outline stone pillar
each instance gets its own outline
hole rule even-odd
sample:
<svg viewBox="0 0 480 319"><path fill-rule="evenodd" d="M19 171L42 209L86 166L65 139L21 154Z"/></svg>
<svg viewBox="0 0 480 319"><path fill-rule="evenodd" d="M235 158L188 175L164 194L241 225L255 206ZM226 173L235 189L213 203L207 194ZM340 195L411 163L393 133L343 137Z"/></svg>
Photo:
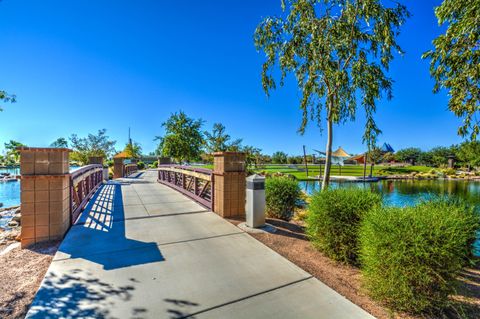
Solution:
<svg viewBox="0 0 480 319"><path fill-rule="evenodd" d="M89 164L99 164L103 165L103 157L101 156L92 156L88 158L88 160Z"/></svg>
<svg viewBox="0 0 480 319"><path fill-rule="evenodd" d="M214 212L223 217L245 217L245 211L246 185L245 158L245 154L237 152L218 152L213 154L214 158L214 167L213 171L214 177L214 199L213 208Z"/></svg>
<svg viewBox="0 0 480 319"><path fill-rule="evenodd" d="M65 148L35 148L19 147L20 154L21 188L21 246L24 248L37 243L45 241L62 239L69 228L70 224L70 186L69 163L69 154L70 150Z"/></svg>
<svg viewBox="0 0 480 319"><path fill-rule="evenodd" d="M113 179L125 177L124 176L124 159L122 158L114 158L114 170Z"/></svg>

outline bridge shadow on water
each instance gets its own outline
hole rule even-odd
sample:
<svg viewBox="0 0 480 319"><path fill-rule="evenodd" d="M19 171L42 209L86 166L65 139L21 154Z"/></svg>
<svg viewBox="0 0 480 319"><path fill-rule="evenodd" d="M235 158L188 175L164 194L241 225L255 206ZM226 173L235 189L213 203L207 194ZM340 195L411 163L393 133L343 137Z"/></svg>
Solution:
<svg viewBox="0 0 480 319"><path fill-rule="evenodd" d="M144 242L126 237L126 220L122 191L122 186L142 181L133 179L122 182L114 181L104 185L99 189L87 206L77 222L70 231L75 239L67 237L65 242L60 247L59 251L70 255L70 258L81 258L102 265L104 270L110 270L161 261L165 261L158 246L155 242Z"/></svg>

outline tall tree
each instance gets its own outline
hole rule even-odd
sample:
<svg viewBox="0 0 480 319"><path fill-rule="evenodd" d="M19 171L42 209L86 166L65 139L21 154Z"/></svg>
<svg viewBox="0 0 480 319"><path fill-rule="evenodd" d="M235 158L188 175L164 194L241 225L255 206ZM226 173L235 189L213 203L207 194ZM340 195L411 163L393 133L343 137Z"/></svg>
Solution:
<svg viewBox="0 0 480 319"><path fill-rule="evenodd" d="M226 133L226 130L224 125L220 123L214 123L213 128L211 133L207 131L204 132L206 147L207 151L211 153L215 152L232 151L237 151L241 148L242 139L236 139L232 141L230 135Z"/></svg>
<svg viewBox="0 0 480 319"><path fill-rule="evenodd" d="M50 144L50 147L57 148L68 148L68 142L65 138L61 137L60 137Z"/></svg>
<svg viewBox="0 0 480 319"><path fill-rule="evenodd" d="M411 148L407 148L399 150L395 153L395 156L398 161L403 162L410 162L408 161L414 162L418 162L421 157L423 153L421 149L412 147Z"/></svg>
<svg viewBox="0 0 480 319"><path fill-rule="evenodd" d="M283 15L279 17L266 17L255 30L254 41L257 49L265 52L267 61L263 64L262 79L263 88L267 95L277 86L273 75L277 62L281 72L280 85L283 85L286 75L291 72L295 75L302 96L300 106L303 115L299 132L304 133L308 121L314 121L321 127L322 117L326 116L327 128L326 163L322 189L328 188L331 164L333 124L338 124L355 118L357 106L357 97L361 97L360 105L364 108L366 116L366 125L363 140L372 147L380 131L375 122L373 116L376 110L376 102L384 92L387 98L392 97L392 80L384 74L393 58L393 51L403 53L395 39L399 33L399 29L409 14L405 6L397 3L392 7L386 7L378 0L282 0Z"/></svg>
<svg viewBox="0 0 480 319"><path fill-rule="evenodd" d="M370 163L370 176L373 176L374 165L379 163L383 160L383 156L384 154L381 149L381 148L377 146L374 146L370 148L370 149L367 153L367 158Z"/></svg>
<svg viewBox="0 0 480 319"><path fill-rule="evenodd" d="M458 130L458 134L462 136L469 136L474 141L480 132L480 26L480 0L444 0L442 4L434 10L440 25L448 24L446 32L433 40L434 49L426 52L422 57L430 59L430 72L435 81L433 92L437 93L444 87L449 93L448 107L457 117L463 118L463 124Z"/></svg>
<svg viewBox="0 0 480 319"><path fill-rule="evenodd" d="M105 158L112 156L115 151L115 147L116 141L110 139L106 133L106 129L100 129L97 134L90 134L86 137L80 138L76 134L72 134L70 138L71 145L74 151L71 156L72 160L80 162L84 164L88 163L88 158L91 156L101 156Z"/></svg>
<svg viewBox="0 0 480 319"><path fill-rule="evenodd" d="M178 161L184 161L189 162L199 158L204 144L204 138L201 129L203 125L203 120L199 119L195 120L189 117L182 111L178 113L173 113L166 122L162 124L165 130L165 136L156 138L160 141L158 148L160 155L170 157Z"/></svg>

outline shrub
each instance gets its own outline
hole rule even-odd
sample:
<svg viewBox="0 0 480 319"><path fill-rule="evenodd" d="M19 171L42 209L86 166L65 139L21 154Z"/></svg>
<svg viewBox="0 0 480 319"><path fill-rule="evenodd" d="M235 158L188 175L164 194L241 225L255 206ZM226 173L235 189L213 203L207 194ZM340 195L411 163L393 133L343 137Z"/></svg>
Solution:
<svg viewBox="0 0 480 319"><path fill-rule="evenodd" d="M145 163L141 161L139 161L138 163L137 161L137 166L139 170L143 170L145 167Z"/></svg>
<svg viewBox="0 0 480 319"><path fill-rule="evenodd" d="M289 221L293 215L295 206L297 201L300 197L301 191L299 186L296 181L286 177L274 177L266 179L266 212L269 217L277 218Z"/></svg>
<svg viewBox="0 0 480 319"><path fill-rule="evenodd" d="M153 168L157 168L158 166L158 161L154 161L152 165Z"/></svg>
<svg viewBox="0 0 480 319"><path fill-rule="evenodd" d="M360 257L365 286L372 297L385 303L395 310L406 311L415 313L422 312L434 313L448 307L448 295L454 291L455 279L472 255L472 245L480 225L479 217L472 206L461 202L443 198L437 198L430 201L423 202L414 207L394 208L379 207L365 216L360 231Z"/></svg>
<svg viewBox="0 0 480 319"><path fill-rule="evenodd" d="M324 191L313 193L308 211L307 224L307 233L314 246L331 258L337 261L350 264L357 264L358 248L358 231L361 219L366 212L377 206L381 205L382 199L380 195L364 190L357 188L346 188L342 189L331 189Z"/></svg>

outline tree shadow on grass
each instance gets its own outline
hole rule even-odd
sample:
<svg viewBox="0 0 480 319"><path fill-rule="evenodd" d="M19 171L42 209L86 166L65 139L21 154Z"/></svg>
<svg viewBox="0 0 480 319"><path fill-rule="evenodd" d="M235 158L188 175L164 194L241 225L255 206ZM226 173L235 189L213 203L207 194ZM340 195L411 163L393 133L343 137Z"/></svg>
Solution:
<svg viewBox="0 0 480 319"><path fill-rule="evenodd" d="M130 279L130 284L122 286L117 286L104 282L97 278L90 272L86 272L80 269L75 269L59 276L49 272L45 278L40 290L39 290L26 318L42 319L55 318L113 318L108 309L112 309L114 303L130 301L137 280ZM143 308L132 308L129 313L125 313L125 316L132 318L142 318L147 314L147 309Z"/></svg>
<svg viewBox="0 0 480 319"><path fill-rule="evenodd" d="M458 278L458 286L457 293L453 297L455 310L450 313L450 318L476 318L480 317L480 265L477 260L477 265L471 268L465 268Z"/></svg>

